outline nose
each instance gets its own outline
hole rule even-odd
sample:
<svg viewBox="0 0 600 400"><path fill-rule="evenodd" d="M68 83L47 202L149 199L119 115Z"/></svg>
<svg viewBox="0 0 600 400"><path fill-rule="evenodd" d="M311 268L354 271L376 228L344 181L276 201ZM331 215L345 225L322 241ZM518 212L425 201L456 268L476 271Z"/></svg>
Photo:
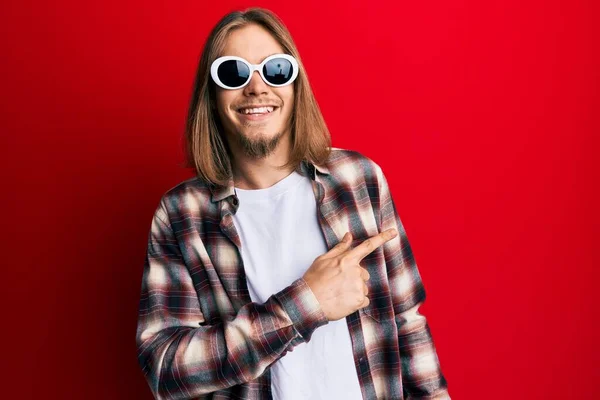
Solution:
<svg viewBox="0 0 600 400"><path fill-rule="evenodd" d="M244 94L248 96L251 95L267 94L269 89L267 84L263 80L259 72L258 71L254 71L251 77L251 79L247 86L244 87Z"/></svg>

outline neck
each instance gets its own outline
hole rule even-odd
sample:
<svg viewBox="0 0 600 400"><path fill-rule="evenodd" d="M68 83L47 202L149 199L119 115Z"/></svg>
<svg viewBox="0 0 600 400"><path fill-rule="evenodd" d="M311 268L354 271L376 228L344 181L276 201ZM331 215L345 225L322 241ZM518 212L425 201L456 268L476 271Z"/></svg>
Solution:
<svg viewBox="0 0 600 400"><path fill-rule="evenodd" d="M257 159L248 156L236 146L231 146L232 156L232 171L235 186L241 189L254 190L267 188L272 186L286 177L293 172L294 167L280 168L288 162L291 151L291 144L289 132L282 137L277 146L269 155L264 158Z"/></svg>

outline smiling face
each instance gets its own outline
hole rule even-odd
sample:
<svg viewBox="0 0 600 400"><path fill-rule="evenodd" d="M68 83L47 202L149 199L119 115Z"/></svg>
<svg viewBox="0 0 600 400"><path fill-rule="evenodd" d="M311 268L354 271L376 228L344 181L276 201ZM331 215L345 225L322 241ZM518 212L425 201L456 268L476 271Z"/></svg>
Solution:
<svg viewBox="0 0 600 400"><path fill-rule="evenodd" d="M216 103L217 111L225 131L225 135L233 151L240 150L244 152L246 156L254 158L263 158L267 156L275 149L282 138L290 135L290 119L294 103L294 84L281 87L271 87L263 81L258 71L254 71L250 82L243 88L231 90L216 86ZM236 56L241 57L253 64L259 64L270 55L284 53L283 48L269 32L259 25L255 24L249 24L230 32L221 55Z"/></svg>

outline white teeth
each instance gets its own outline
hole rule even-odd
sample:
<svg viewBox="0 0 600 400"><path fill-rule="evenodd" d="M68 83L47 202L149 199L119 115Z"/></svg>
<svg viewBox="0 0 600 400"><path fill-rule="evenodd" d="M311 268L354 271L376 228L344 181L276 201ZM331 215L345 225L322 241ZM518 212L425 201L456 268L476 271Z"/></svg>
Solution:
<svg viewBox="0 0 600 400"><path fill-rule="evenodd" d="M244 114L260 114L269 113L273 111L274 107L273 107L268 106L268 107L251 108L241 109L240 112Z"/></svg>

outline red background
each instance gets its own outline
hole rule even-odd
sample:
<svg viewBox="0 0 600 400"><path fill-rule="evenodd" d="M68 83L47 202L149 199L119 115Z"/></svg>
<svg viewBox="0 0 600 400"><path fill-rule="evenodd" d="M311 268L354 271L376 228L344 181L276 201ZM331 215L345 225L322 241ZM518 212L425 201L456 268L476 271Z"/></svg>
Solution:
<svg viewBox="0 0 600 400"><path fill-rule="evenodd" d="M593 1L470 1L391 2L364 1L260 2L280 15L294 36L336 146L357 150L377 161L386 173L429 295L422 310L428 319L453 399L559 399L599 398L600 352L596 346L598 309L597 289L599 259L594 240L599 239L598 186L599 81L598 3ZM1 77L2 221L3 398L148 399L152 397L136 361L135 331L142 270L152 213L164 192L193 173L182 168L181 136L198 58L210 29L225 12L254 4L246 2L67 2L3 1L0 10Z"/></svg>

